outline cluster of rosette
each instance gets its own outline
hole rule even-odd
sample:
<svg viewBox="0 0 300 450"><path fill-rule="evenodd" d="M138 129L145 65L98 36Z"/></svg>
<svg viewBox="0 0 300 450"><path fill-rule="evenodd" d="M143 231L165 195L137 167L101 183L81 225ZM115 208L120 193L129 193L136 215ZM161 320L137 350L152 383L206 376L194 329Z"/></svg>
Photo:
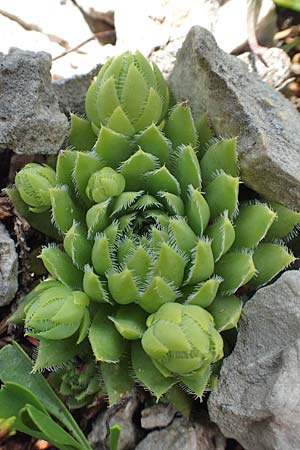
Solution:
<svg viewBox="0 0 300 450"><path fill-rule="evenodd" d="M39 339L39 349L34 370L61 365L76 355L91 353L99 366L105 389L112 404L128 391L136 380L158 398L167 393L174 402L182 397L182 388L200 397L208 386L216 363L223 357L223 331L236 327L241 313L242 301L239 295L245 285L253 289L266 284L294 261L294 257L280 241L292 232L300 219L300 215L282 205L257 201L239 204L239 184L236 139L213 140L204 114L195 125L188 103L178 104L169 109L169 97L167 85L157 67L149 64L141 54L126 53L107 62L88 90L86 101L87 120L72 114L71 141L73 148L59 153L55 170L45 165L29 164L16 175L16 190L9 193L17 206L32 223L53 235L56 228L62 242L44 248L40 255L50 277L38 285L22 304L20 316L24 317L27 334Z"/></svg>

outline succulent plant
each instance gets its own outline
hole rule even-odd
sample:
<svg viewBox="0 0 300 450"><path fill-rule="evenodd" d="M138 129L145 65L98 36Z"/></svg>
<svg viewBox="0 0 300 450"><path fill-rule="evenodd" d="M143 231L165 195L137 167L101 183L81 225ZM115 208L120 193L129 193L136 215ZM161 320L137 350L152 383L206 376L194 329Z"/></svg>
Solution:
<svg viewBox="0 0 300 450"><path fill-rule="evenodd" d="M87 94L87 114L91 124L73 116L71 133L76 150L65 150L58 155L54 183L48 186L39 181L45 167L35 168L33 172L26 167L18 174L17 187L22 200L37 214L48 208L53 222L63 239L62 245L45 247L40 256L50 276L30 294L23 308L27 334L41 340L34 370L62 364L80 354L82 345L90 345L101 372L105 388L112 404L132 387L134 378L158 398L168 393L179 397L178 386L201 397L208 384L214 364L223 357L223 341L220 333L237 325L242 307L239 291L245 284L253 290L269 282L295 259L288 249L277 240L291 233L299 221L299 215L277 204L270 206L263 202L239 203L239 184L236 139L206 141L212 137L203 115L196 128L187 102L173 106L167 116L168 90L156 67L151 68L141 55L126 53L105 65ZM154 97L161 100L158 110L147 107ZM93 146L90 131L99 132L98 137ZM41 202L34 204L35 192L39 192ZM79 149L85 135L84 148Z"/></svg>
<svg viewBox="0 0 300 450"><path fill-rule="evenodd" d="M97 134L99 129L104 126L109 128L117 132L130 136L142 130L153 123L159 123L164 117L168 109L169 103L169 95L167 86L161 73L155 63L151 66L141 53L137 51L134 55L128 52L121 55L115 58L111 58L101 69L95 81L92 82L87 93L85 105L88 118L91 123L92 128Z"/></svg>
<svg viewBox="0 0 300 450"><path fill-rule="evenodd" d="M50 374L48 380L58 393L63 397L69 408L73 409L77 409L92 403L95 398L103 396L103 393L101 387L101 379L100 372L91 357L85 361L69 361L66 366Z"/></svg>

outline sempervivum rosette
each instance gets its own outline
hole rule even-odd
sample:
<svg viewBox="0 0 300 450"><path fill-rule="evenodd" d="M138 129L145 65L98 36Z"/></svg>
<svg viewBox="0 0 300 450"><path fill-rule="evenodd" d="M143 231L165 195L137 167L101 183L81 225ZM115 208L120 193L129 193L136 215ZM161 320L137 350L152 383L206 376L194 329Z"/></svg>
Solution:
<svg viewBox="0 0 300 450"><path fill-rule="evenodd" d="M118 104L110 119L99 117L101 131L91 151L80 151L80 131L83 124L73 120L73 135L77 150L67 150L59 154L56 167L56 185L48 188L44 207L50 210L53 222L63 238L63 248L52 246L43 249L41 257L51 277L32 292L25 308L25 323L29 334L40 339L41 343L35 370L57 364L80 353L80 345L89 343L101 370L103 381L112 403L132 386L132 375L158 398L167 393L180 398L178 385L201 397L209 381L214 364L223 357L223 342L220 333L236 326L243 305L237 294L240 288L246 285L256 288L267 283L295 259L283 244L273 241L290 233L299 221L299 214L275 204L271 207L261 202L239 204L239 180L235 139L214 141L204 149L198 145L208 133L202 122L198 135L188 104L182 103L173 108L165 120L162 107L159 117L137 127L140 112L130 118L134 131L126 134L118 124L125 121ZM17 188L26 204L32 188L24 185L20 174ZM124 82L124 72L129 78L131 71L123 69L112 79L115 86ZM101 110L102 97L107 103L107 91L99 88L94 95ZM120 63L111 62L103 72L103 79L112 80L106 72ZM61 350L53 355L54 361L49 360L50 346ZM127 57L134 65L136 56ZM156 122L166 120L159 127ZM88 103L93 97L89 91ZM39 319L45 315L45 324Z"/></svg>

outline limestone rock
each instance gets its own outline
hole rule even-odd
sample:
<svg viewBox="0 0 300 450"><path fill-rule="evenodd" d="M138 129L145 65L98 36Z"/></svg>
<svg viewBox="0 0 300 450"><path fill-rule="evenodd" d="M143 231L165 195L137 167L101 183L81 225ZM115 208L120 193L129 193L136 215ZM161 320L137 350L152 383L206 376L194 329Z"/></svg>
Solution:
<svg viewBox="0 0 300 450"><path fill-rule="evenodd" d="M291 207L300 209L300 124L299 115L287 99L253 73L249 73L246 65L235 57L224 53L217 45L211 33L200 27L193 27L190 31L183 46L177 56L177 60L169 80L172 93L177 100L189 99L193 113L195 117L202 113L207 111L217 135L230 136L237 136L242 180L250 187L268 199L281 202Z"/></svg>
<svg viewBox="0 0 300 450"><path fill-rule="evenodd" d="M14 48L6 55L0 53L0 148L8 148L19 154L34 154L38 153L45 154L57 152L64 140L68 129L68 121L64 114L60 112L57 99L51 85L50 69L51 65L51 58L49 54L42 52L35 53Z"/></svg>
<svg viewBox="0 0 300 450"><path fill-rule="evenodd" d="M141 425L143 429L147 429L162 428L168 426L172 421L176 413L176 408L171 404L159 403L150 407L143 409L141 415Z"/></svg>
<svg viewBox="0 0 300 450"><path fill-rule="evenodd" d="M239 55L239 59L248 64L249 71L258 73L262 79L276 89L281 90L293 79L291 63L290 59L287 53L281 48L272 47L270 48L265 48L262 55L263 61L247 52Z"/></svg>
<svg viewBox="0 0 300 450"><path fill-rule="evenodd" d="M138 430L133 420L133 418L137 411L140 405L139 397L134 393L127 399L122 401L122 404L117 404L108 409L103 413L99 415L93 425L92 431L89 435L89 441L95 450L103 450L109 447L109 435L108 430L112 425L117 424L121 427L119 446L118 450L130 450L135 447L135 445L138 439Z"/></svg>
<svg viewBox="0 0 300 450"><path fill-rule="evenodd" d="M218 387L211 395L209 401L209 410L212 421L216 422L225 436L236 439L247 450L298 450L300 446L300 332L300 271L287 271L274 284L261 289L249 300L244 309L240 323L237 343L231 355L225 359L221 371Z"/></svg>
<svg viewBox="0 0 300 450"><path fill-rule="evenodd" d="M226 441L216 426L208 421L208 420L191 422L184 418L178 418L173 421L171 425L165 428L149 433L138 445L135 450L165 450L169 449L176 450L225 450L226 445Z"/></svg>
<svg viewBox="0 0 300 450"><path fill-rule="evenodd" d="M15 243L10 237L4 225L0 221L0 307L10 303L12 299L13 299L18 287L18 257L15 248Z"/></svg>

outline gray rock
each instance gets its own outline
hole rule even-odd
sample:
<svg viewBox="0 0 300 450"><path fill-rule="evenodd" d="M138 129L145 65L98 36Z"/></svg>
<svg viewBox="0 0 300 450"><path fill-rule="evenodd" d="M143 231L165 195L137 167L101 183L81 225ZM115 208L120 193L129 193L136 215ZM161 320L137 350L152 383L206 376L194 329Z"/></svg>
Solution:
<svg viewBox="0 0 300 450"><path fill-rule="evenodd" d="M250 187L270 200L278 201L299 209L300 205L300 124L299 115L290 103L282 95L260 79L258 75L248 72L246 65L235 57L224 53L217 45L211 33L201 27L193 27L190 31L183 46L177 56L177 60L169 80L172 93L177 100L189 99L195 117L207 110L217 135L230 136L238 136L240 166L242 180Z"/></svg>
<svg viewBox="0 0 300 450"><path fill-rule="evenodd" d="M129 450L135 447L135 445L138 439L138 429L133 421L133 417L137 410L140 404L139 398L135 393L127 399L125 399L119 404L117 404L106 410L104 413L100 414L94 423L92 430L88 437L90 443L95 450L103 450L109 448L109 429L112 425L117 424L121 427L119 446L118 450Z"/></svg>
<svg viewBox="0 0 300 450"><path fill-rule="evenodd" d="M35 53L14 48L6 55L0 53L0 148L8 148L19 154L34 154L38 153L45 154L56 153L63 142L68 129L68 121L64 114L60 112L57 99L51 85L50 69L51 65L51 58L49 54L42 52Z"/></svg>
<svg viewBox="0 0 300 450"><path fill-rule="evenodd" d="M206 450L225 450L226 444L226 440L215 425L206 420L191 422L184 418L178 418L173 421L171 425L163 429L149 433L138 445L135 450Z"/></svg>
<svg viewBox="0 0 300 450"><path fill-rule="evenodd" d="M177 411L175 407L171 404L159 403L150 407L143 409L141 416L141 424L142 428L147 429L162 428L168 426L172 421Z"/></svg>
<svg viewBox="0 0 300 450"><path fill-rule="evenodd" d="M236 347L231 355L225 359L221 371L218 387L210 396L209 403L209 410L211 419L216 422L225 436L237 439L246 450L299 450L300 446L300 295L300 271L287 271L275 283L258 291L248 302L243 310Z"/></svg>
<svg viewBox="0 0 300 450"><path fill-rule="evenodd" d="M9 304L14 297L18 287L18 257L15 248L15 243L10 237L4 225L0 221L0 307Z"/></svg>
<svg viewBox="0 0 300 450"><path fill-rule="evenodd" d="M94 77L99 71L102 65L98 65L89 72L81 75L76 75L72 77L59 80L53 82L53 88L55 92L58 99L60 108L63 113L68 114L71 112L81 115L85 115L85 98L87 90Z"/></svg>

